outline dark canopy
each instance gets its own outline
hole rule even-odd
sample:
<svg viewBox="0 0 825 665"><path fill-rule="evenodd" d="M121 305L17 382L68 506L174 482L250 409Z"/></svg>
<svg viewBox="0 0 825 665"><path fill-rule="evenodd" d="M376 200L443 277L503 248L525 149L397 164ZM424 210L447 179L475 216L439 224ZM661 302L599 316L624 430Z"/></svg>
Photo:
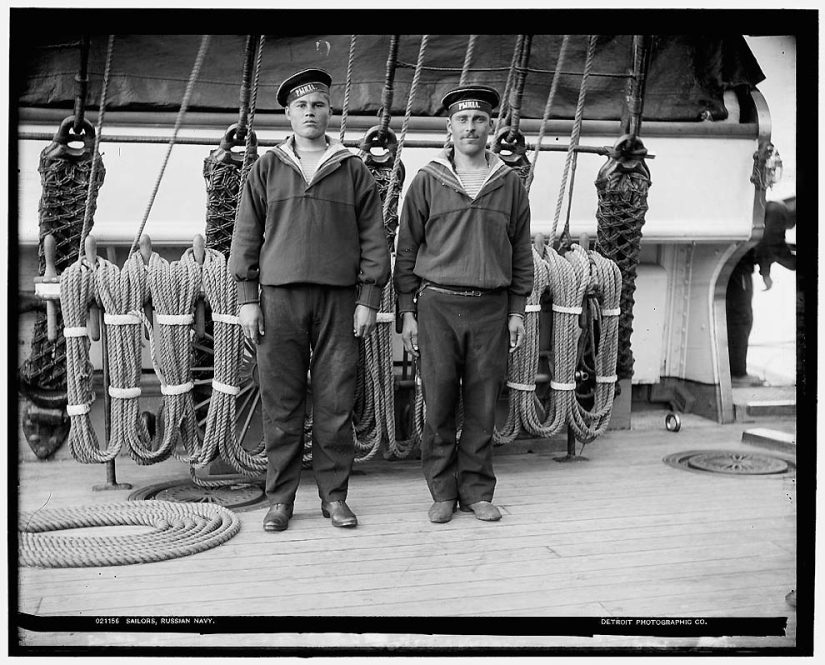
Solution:
<svg viewBox="0 0 825 665"><path fill-rule="evenodd" d="M644 119L658 121L698 121L707 111L714 120L726 118L722 92L740 86L753 87L765 77L742 36L663 35L653 37L644 106ZM201 35L155 35L138 34L116 36L107 99L107 111L174 111L180 106L200 46ZM28 35L22 47L13 51L14 88L11 97L21 107L72 109L77 91L75 79L80 66L80 35L62 35L59 40L35 35ZM342 109L350 48L350 35L267 35L263 52L257 105L258 113L277 111L275 92L281 80L304 67L321 67L332 73L332 106ZM238 109L246 41L246 35L213 35L188 107L191 111L228 112ZM618 120L622 114L631 59L631 35L600 35L587 91L584 118L595 120ZM412 111L415 116L443 115L439 102L446 91L458 83L468 44L469 35L430 35ZM386 83L390 35L357 35L348 110L349 114L376 116ZM520 117L541 119L562 42L562 35L533 35ZM488 85L504 92L517 35L478 35L467 82ZM587 50L587 35L572 35L550 118L573 118ZM401 35L393 88L392 116L405 113L422 35ZM89 83L86 108L98 108L108 43L107 35L92 35L88 63Z"/></svg>

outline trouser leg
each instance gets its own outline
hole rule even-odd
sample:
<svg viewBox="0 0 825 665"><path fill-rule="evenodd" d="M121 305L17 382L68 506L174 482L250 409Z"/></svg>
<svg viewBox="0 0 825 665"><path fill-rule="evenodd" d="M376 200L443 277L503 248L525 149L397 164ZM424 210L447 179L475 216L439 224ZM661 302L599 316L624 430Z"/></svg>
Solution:
<svg viewBox="0 0 825 665"><path fill-rule="evenodd" d="M462 351L451 320L453 315L450 309L450 297L426 289L420 296L418 304L418 337L420 357L419 365L426 408L426 415L421 443L422 470L434 501L446 501L458 499L456 433L456 408L458 401Z"/></svg>
<svg viewBox="0 0 825 665"><path fill-rule="evenodd" d="M471 300L473 312L470 318L473 323L467 328L466 357L462 384L463 406L463 424L458 446L458 492L462 504L467 505L480 501L492 501L497 479L493 470L493 434L495 426L496 408L507 374L507 358L508 338L506 322L507 295L502 292Z"/></svg>
<svg viewBox="0 0 825 665"><path fill-rule="evenodd" d="M311 374L313 406L313 442L312 451L313 469L320 498L328 502L346 499L349 479L355 454L352 414L355 399L359 343L353 332L353 319L356 295L355 288L316 287L316 308L313 320Z"/></svg>
<svg viewBox="0 0 825 665"><path fill-rule="evenodd" d="M747 372L747 358L749 339L753 323L752 301L753 295L753 288L752 275L735 272L729 281L726 293L726 315L728 331L728 342L730 370L732 376L745 376Z"/></svg>
<svg viewBox="0 0 825 665"><path fill-rule="evenodd" d="M309 364L309 332L306 300L294 288L262 286L261 303L264 319L265 333L257 349L258 370L260 379L266 454L268 461L265 491L270 505L278 503L293 503L300 480L307 379Z"/></svg>

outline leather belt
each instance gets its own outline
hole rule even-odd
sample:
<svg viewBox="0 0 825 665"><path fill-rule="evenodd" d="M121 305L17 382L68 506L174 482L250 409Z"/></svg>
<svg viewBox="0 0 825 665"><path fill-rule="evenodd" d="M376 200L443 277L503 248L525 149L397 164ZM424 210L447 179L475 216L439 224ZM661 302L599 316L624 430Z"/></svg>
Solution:
<svg viewBox="0 0 825 665"><path fill-rule="evenodd" d="M498 292L501 289L476 289L469 287L448 287L437 285L430 283L426 283L422 286L420 291L427 289L440 293L469 297L477 297Z"/></svg>

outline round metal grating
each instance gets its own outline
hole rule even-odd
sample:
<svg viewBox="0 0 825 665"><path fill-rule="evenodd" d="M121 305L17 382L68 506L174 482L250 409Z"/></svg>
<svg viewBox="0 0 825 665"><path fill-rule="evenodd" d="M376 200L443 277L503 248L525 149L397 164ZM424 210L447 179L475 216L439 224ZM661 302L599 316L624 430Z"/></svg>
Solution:
<svg viewBox="0 0 825 665"><path fill-rule="evenodd" d="M236 512L242 512L256 509L266 502L266 495L260 483L253 482L248 479L239 479L236 483L222 487L212 488L201 487L188 480L174 481L145 487L130 494L128 500L155 500L169 502L215 504Z"/></svg>
<svg viewBox="0 0 825 665"><path fill-rule="evenodd" d="M697 472L710 473L738 476L785 476L795 471L795 464L785 459L769 454L727 450L697 450L673 454L663 458L665 463L676 468Z"/></svg>

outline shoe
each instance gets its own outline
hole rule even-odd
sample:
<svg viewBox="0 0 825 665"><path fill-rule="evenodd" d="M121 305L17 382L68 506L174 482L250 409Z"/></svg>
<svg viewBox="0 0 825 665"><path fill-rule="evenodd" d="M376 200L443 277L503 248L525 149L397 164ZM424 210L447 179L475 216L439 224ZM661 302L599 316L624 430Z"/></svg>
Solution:
<svg viewBox="0 0 825 665"><path fill-rule="evenodd" d="M358 524L356 516L347 505L345 501L340 501L326 502L322 501L321 506L322 515L326 518L331 518L332 525L336 527L354 527Z"/></svg>
<svg viewBox="0 0 825 665"><path fill-rule="evenodd" d="M765 385L765 381L758 377L753 375L746 374L742 376L731 376L731 382L734 387L759 387Z"/></svg>
<svg viewBox="0 0 825 665"><path fill-rule="evenodd" d="M435 501L430 508L428 512L429 520L434 523L444 523L448 522L452 519L452 515L456 510L456 499L445 501Z"/></svg>
<svg viewBox="0 0 825 665"><path fill-rule="evenodd" d="M501 514L498 508L488 501L479 501L472 504L459 506L462 512L473 512L477 519L485 521L497 521L501 519Z"/></svg>
<svg viewBox="0 0 825 665"><path fill-rule="evenodd" d="M263 522L264 530L269 532L276 531L282 531L288 529L288 521L291 517L293 513L293 504L288 504L280 503L271 506L265 517Z"/></svg>

